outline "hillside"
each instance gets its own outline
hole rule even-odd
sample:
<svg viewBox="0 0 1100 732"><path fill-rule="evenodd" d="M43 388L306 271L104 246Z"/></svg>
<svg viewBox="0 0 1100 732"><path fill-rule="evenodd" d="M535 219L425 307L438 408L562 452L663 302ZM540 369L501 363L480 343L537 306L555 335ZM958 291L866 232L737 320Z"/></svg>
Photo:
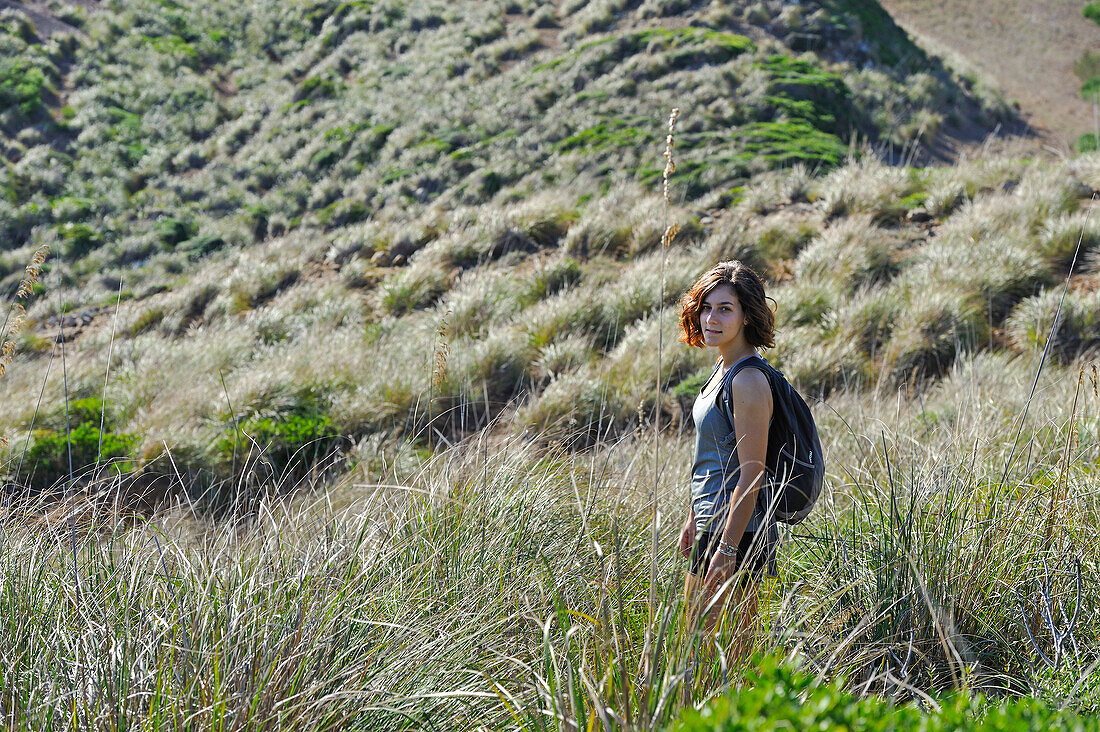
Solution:
<svg viewBox="0 0 1100 732"><path fill-rule="evenodd" d="M1100 27L1082 17L1083 2L1076 0L1052 0L1040 3L1017 0L989 0L979 3L962 0L883 0L883 4L901 25L934 48L957 55L1009 99L1019 103L1022 112L1048 144L1059 150L1071 149L1081 134L1095 132L1096 120L1092 105L1083 99L1080 92L1082 81L1073 70L1084 53L1100 50Z"/></svg>
<svg viewBox="0 0 1100 732"><path fill-rule="evenodd" d="M281 1L224 4L190 0L6 1L0 15L0 443L0 717L12 729L611 730L705 729L752 715L765 727L985 729L1071 725L1100 711L1099 407L1095 358L1100 349L1100 153L1013 157L985 138L1021 124L1009 105L916 44L870 0L715 2L676 0ZM813 403L827 458L826 492L806 523L783 528L778 577L762 581L756 658L738 666L683 615L684 560L675 548L694 442L688 412L713 356L677 343L675 303L697 274L724 257L746 260L766 276L777 307L777 347L767 353ZM677 107L669 202L661 194L667 119Z"/></svg>
<svg viewBox="0 0 1100 732"><path fill-rule="evenodd" d="M77 466L111 456L128 468L159 464L166 444L198 485L239 473L241 443L274 444L266 469L280 471L303 443L317 456L379 434L452 441L497 419L583 444L653 413L654 342L674 343L668 305L707 262L733 255L753 262L775 280L786 334L775 358L807 391L914 382L944 373L957 355L982 346L1032 348L1040 336L1028 331L1064 269L1082 217L1077 211L1094 186L1091 161L1069 169L1005 160L952 168L892 168L877 161L934 153L940 135L1013 123L1008 111L918 48L876 6L840 3L744 6L479 4L394 6L368 3L216 6L128 2L91 14L66 5L83 34L39 37L29 20L6 10L6 44L22 53L5 71L20 102L5 112L7 194L0 200L2 286L12 294L35 250L50 247L40 283L32 284L17 359L2 382L17 478L44 487L64 472L61 376L90 415ZM672 348L661 364L666 423L683 425L676 394L688 394L703 355ZM664 118L674 105L682 109L675 144L674 209L649 192L659 185ZM1067 358L1092 344L1085 313L1064 349ZM667 259L658 249L660 233L674 219L684 227ZM49 370L65 329L65 373ZM116 359L106 405L100 403L109 355ZM959 257L985 262L984 246L1000 263L977 270ZM937 299L915 295L936 279Z"/></svg>
<svg viewBox="0 0 1100 732"><path fill-rule="evenodd" d="M60 4L82 35L42 34L19 11L5 10L6 46L20 54L4 64L11 104L3 114L7 184L0 202L1 286L13 293L34 250L51 247L42 282L33 288L22 348L32 382L60 327L68 327L78 374L75 392L91 398L114 300L122 298L118 336L142 395L114 398L119 433L145 435L125 451L141 463L166 441L214 468L226 409L262 424L294 414L324 431L333 423L345 436L416 427L420 378L401 387L374 382L380 373L339 373L386 331L435 330L429 308L457 284L527 277L520 304L547 309L540 300L560 289L603 281L651 248L667 214L640 196L659 182L664 116L678 105L676 198L715 214L743 199L753 177L771 168L794 169L796 178L823 174L866 145L869 155L918 157L950 126L1005 123L1009 113L911 44L882 11L832 1L804 7L573 3L560 6L535 3L394 6L368 3L219 6L165 2L116 4L100 12ZM556 327L519 349L503 331L487 333L489 314L512 308L490 291L467 295L464 316L456 289L447 298L455 335L470 339L470 350L453 348L478 396L455 384L446 399L499 405L480 409L482 421L501 404L585 362L591 353L609 353L630 322L651 310L653 294L629 276L652 266L644 259L625 269L624 309L577 328L577 337L554 344ZM215 375L255 385L231 398L187 397L184 383L165 393L140 355L143 343L166 349L195 364L197 385ZM298 357L334 372L263 382L257 357L266 350L276 362ZM324 366L315 361L317 328L350 342ZM712 227L688 217L683 242L703 240ZM800 225L784 256L813 236L816 224ZM546 346L559 355L515 357ZM205 341L216 333L233 356ZM32 408L12 424L32 426ZM57 321L57 298L72 315Z"/></svg>

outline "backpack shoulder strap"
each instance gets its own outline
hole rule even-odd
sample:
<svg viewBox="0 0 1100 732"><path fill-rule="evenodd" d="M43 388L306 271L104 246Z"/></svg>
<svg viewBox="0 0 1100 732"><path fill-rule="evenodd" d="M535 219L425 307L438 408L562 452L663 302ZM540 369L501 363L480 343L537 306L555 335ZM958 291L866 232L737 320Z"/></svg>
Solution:
<svg viewBox="0 0 1100 732"><path fill-rule="evenodd" d="M719 388L717 397L720 409L730 427L731 432L734 428L733 412L731 404L730 388L733 378L744 369L755 368L763 372L769 383L774 395L774 386L772 381L771 366L760 355L752 355L737 362L723 377L722 383Z"/></svg>

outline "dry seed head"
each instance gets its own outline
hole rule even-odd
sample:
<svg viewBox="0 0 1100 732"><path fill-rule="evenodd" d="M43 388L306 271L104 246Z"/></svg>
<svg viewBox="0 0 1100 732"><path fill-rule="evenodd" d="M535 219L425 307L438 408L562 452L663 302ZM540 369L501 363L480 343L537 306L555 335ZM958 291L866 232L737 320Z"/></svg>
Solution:
<svg viewBox="0 0 1100 732"><path fill-rule="evenodd" d="M666 164L663 175L663 195L665 202L666 210L671 207L670 186L670 178L675 169L675 164L673 159L674 131L675 125L679 115L679 108L674 108L669 116L668 125L668 134L666 138L666 148L664 154ZM680 228L677 223L670 223L666 228L662 236L662 247L667 249L678 232Z"/></svg>
<svg viewBox="0 0 1100 732"><path fill-rule="evenodd" d="M31 262L26 266L26 274L21 282L16 295L17 299L24 299L30 295L33 286L38 283L42 265L44 263L49 251L49 244L43 244L33 253Z"/></svg>
<svg viewBox="0 0 1100 732"><path fill-rule="evenodd" d="M4 376L15 355L16 342L10 338L17 334L26 326L26 312L24 306L16 301L11 307L11 316L10 325L0 348L0 379ZM32 256L31 262L26 266L26 273L20 284L16 294L16 300L23 300L30 296L33 286L38 283L42 265L45 261L49 251L49 246L44 244L37 249ZM7 439L0 434L0 447L6 447L8 443Z"/></svg>
<svg viewBox="0 0 1100 732"><path fill-rule="evenodd" d="M665 230L662 236L662 246L667 249L680 229L680 225L676 223L671 223Z"/></svg>
<svg viewBox="0 0 1100 732"><path fill-rule="evenodd" d="M664 156L666 163L663 174L663 192L664 198L667 204L671 204L669 185L669 180L672 174L675 170L675 164L673 158L674 136L674 128L679 115L679 108L674 108L669 116L668 125L668 134L666 138L666 145Z"/></svg>
<svg viewBox="0 0 1100 732"><path fill-rule="evenodd" d="M437 332L438 340L434 355L434 361L432 373L432 383L433 387L438 387L446 380L446 373L447 361L449 354L449 345L447 341L449 330L452 311L448 309L444 314L440 322Z"/></svg>

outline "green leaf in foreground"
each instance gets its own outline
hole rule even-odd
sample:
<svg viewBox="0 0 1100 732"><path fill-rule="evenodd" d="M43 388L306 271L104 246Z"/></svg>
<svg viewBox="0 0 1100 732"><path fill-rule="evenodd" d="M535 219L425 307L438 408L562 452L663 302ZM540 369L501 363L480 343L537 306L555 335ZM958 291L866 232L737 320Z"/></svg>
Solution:
<svg viewBox="0 0 1100 732"><path fill-rule="evenodd" d="M722 696L702 709L688 711L674 728L678 732L710 732L741 730L845 730L867 732L920 729L929 732L1061 729L1086 731L1100 729L1100 720L1094 717L1080 717L1071 712L1052 710L1033 697L997 702L978 696L956 694L918 706L914 703L897 704L876 696L857 697L843 690L841 681L823 683L814 677L771 658L764 658L747 675L741 690Z"/></svg>

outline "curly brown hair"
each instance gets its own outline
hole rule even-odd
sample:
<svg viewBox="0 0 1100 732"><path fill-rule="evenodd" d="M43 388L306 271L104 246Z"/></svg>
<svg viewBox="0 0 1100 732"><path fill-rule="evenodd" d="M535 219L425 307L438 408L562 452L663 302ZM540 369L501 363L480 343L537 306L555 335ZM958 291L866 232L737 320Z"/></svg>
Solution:
<svg viewBox="0 0 1100 732"><path fill-rule="evenodd" d="M735 294L745 315L744 335L749 344L758 348L774 348L774 312L768 305L762 278L750 267L736 260L719 263L702 275L681 298L680 326L682 331L680 340L690 346L703 347L704 343L699 317L704 298L715 288L726 284Z"/></svg>

